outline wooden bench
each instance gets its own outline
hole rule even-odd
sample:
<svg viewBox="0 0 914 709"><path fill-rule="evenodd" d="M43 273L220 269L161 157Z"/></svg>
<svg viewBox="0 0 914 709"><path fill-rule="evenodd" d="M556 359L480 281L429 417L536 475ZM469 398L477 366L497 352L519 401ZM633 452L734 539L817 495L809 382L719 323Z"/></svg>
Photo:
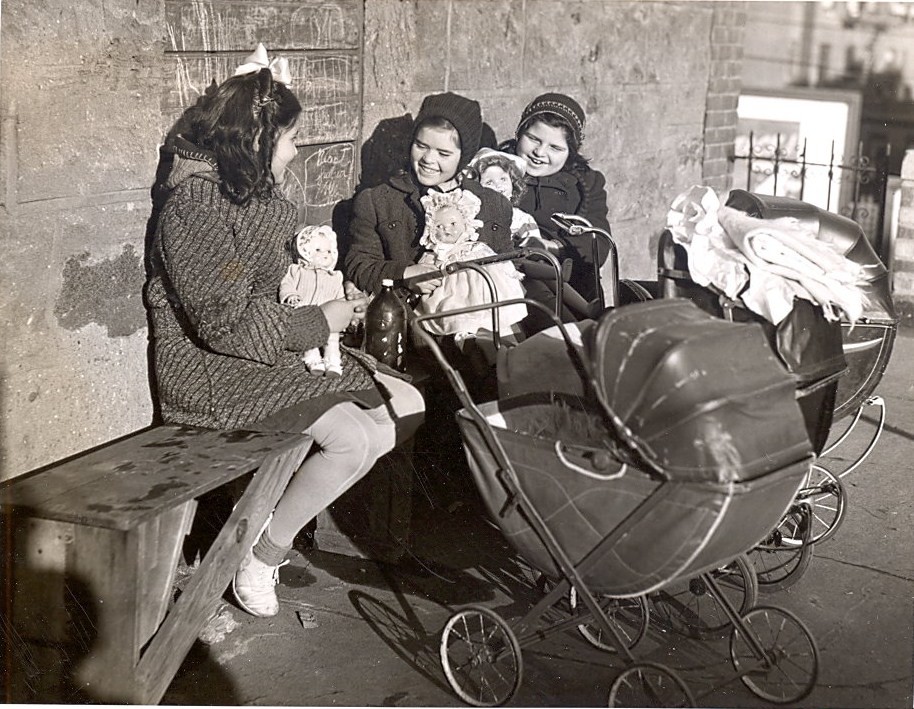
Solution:
<svg viewBox="0 0 914 709"><path fill-rule="evenodd" d="M5 668L15 670L31 701L130 703L158 703L203 627L216 608L235 571L312 443L305 435L212 430L165 426L142 431L69 460L11 480L0 487L0 562L4 565L0 592ZM250 473L254 474L220 532L177 599L173 601L173 587L183 542L196 512L197 497Z"/></svg>

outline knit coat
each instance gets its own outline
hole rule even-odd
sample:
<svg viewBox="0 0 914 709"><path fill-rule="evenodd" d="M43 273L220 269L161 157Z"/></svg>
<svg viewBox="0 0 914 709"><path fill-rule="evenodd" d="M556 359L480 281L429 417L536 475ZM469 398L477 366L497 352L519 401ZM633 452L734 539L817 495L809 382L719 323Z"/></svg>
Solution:
<svg viewBox="0 0 914 709"><path fill-rule="evenodd" d="M551 216L556 213L574 214L586 219L595 227L610 232L605 176L601 172L587 166L572 168L567 166L555 174L543 177L526 176L527 188L517 206L534 217L544 237L561 241L566 248L565 254L573 263L569 284L590 301L596 297L593 273L607 260L608 248L603 240L598 241L598 263L594 263L592 247L593 240L590 234L572 236L558 228L551 220ZM502 144L501 149L515 154L516 144L513 140Z"/></svg>
<svg viewBox="0 0 914 709"><path fill-rule="evenodd" d="M419 186L408 173L401 173L389 179L387 183L364 190L355 196L350 227L351 244L345 259L345 273L361 290L376 293L380 291L382 279L400 279L407 267L416 263L425 250L420 241L425 225L424 209L420 199L422 194ZM504 196L471 180L464 180L461 187L478 196L482 203L478 217L483 222L479 240L488 245L498 254L512 249L510 226L512 219L512 206Z"/></svg>
<svg viewBox="0 0 914 709"><path fill-rule="evenodd" d="M297 209L276 190L266 199L253 198L246 206L236 205L220 192L217 173L209 155L201 150L179 150L167 186L172 190L159 217L151 251L151 274L144 293L151 314L155 375L162 416L165 422L213 428L272 428L301 431L331 406L343 400L355 400L372 407L383 401L373 382L370 361L344 354L342 378L327 378L309 373L302 360L302 351L327 344L329 323L318 306L294 308L278 303L278 289L292 259L284 245L296 228Z"/></svg>

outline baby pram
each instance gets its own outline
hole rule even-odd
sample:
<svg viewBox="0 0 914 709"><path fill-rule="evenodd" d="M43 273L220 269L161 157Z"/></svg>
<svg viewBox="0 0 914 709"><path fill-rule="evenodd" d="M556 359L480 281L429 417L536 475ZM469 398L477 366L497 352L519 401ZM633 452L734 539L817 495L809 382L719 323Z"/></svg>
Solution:
<svg viewBox="0 0 914 709"><path fill-rule="evenodd" d="M695 703L691 691L674 671L657 663L635 661L630 642L614 617L620 599L637 598L681 579L699 576L733 623L729 654L739 678L755 695L781 704L799 700L812 691L818 672L818 652L811 634L795 616L775 607L757 607L740 617L710 573L752 547L786 512L813 458L794 396L794 382L770 351L759 326L718 320L683 299L638 303L603 314L583 346L575 347L567 330L557 322L571 363L580 373L584 396L563 398L544 391L477 405L462 380L417 318L414 330L440 363L463 406L457 417L470 469L490 515L521 556L556 584L513 627L486 607L468 607L451 616L442 633L440 657L449 684L464 701L475 706L496 706L509 701L521 683L521 649L557 632L586 625L599 631L629 665L611 685L610 706L683 706ZM553 610L573 591L576 601L570 614L553 623ZM581 430L595 429L599 442L579 440ZM558 410L570 425L551 425ZM523 301L530 307L547 308L532 301Z"/></svg>
<svg viewBox="0 0 914 709"><path fill-rule="evenodd" d="M795 583L808 567L814 544L830 539L840 526L846 507L846 494L840 479L860 466L878 442L887 416L883 399L873 395L890 358L898 321L890 295L888 272L871 247L861 227L851 220L798 200L732 190L726 205L759 219L795 218L820 240L835 245L838 251L863 268L863 290L870 304L856 323L828 323L816 309L800 300L788 319L777 327L763 322L772 347L797 381L798 395L811 441L819 457L789 513L751 554L761 590L779 590ZM737 303L725 303L726 299L691 281L684 249L674 243L669 231L661 236L658 253L658 289L661 297L687 297L709 313L732 319L747 319L753 316ZM849 438L867 406L878 408L878 419L871 438L860 446L863 450L837 470L821 461ZM825 447L834 421L852 415L852 420L830 446Z"/></svg>

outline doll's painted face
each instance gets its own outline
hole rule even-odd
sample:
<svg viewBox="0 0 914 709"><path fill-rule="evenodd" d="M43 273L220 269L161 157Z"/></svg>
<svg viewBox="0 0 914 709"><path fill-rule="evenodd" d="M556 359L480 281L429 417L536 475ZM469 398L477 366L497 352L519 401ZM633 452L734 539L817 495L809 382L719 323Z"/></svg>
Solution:
<svg viewBox="0 0 914 709"><path fill-rule="evenodd" d="M435 238L438 243L451 244L457 243L467 228L467 223L465 218L459 209L455 206L445 205L439 209L437 217L437 226Z"/></svg>
<svg viewBox="0 0 914 709"><path fill-rule="evenodd" d="M567 137L563 128L552 126L542 121L537 120L521 132L517 140L516 153L527 161L527 174L536 177L543 177L555 174L563 168L568 159L570 153Z"/></svg>
<svg viewBox="0 0 914 709"><path fill-rule="evenodd" d="M502 166L492 164L480 173L480 182L482 186L492 189L504 195L510 202L513 194L513 184L510 175Z"/></svg>
<svg viewBox="0 0 914 709"><path fill-rule="evenodd" d="M316 230L304 229L297 234L296 241L296 249L303 262L315 268L331 271L335 268L338 258L338 254L335 233L327 227L320 227Z"/></svg>

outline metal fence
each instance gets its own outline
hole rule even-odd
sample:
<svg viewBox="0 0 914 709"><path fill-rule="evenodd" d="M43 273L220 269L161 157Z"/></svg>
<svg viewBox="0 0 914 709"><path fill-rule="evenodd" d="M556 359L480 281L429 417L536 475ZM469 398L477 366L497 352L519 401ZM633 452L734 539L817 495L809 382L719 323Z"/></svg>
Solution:
<svg viewBox="0 0 914 709"><path fill-rule="evenodd" d="M887 259L886 210L890 145L885 145L877 160L863 154L862 143L857 144L855 153L850 156L836 154L835 141L830 141L830 149L811 154L808 138L798 143L779 133L774 138L767 136L761 140L751 131L748 135L737 139L733 156L734 168L734 184L740 188L743 182L747 191L778 196L792 197L848 217L859 223L883 261ZM740 168L745 165L745 181Z"/></svg>

